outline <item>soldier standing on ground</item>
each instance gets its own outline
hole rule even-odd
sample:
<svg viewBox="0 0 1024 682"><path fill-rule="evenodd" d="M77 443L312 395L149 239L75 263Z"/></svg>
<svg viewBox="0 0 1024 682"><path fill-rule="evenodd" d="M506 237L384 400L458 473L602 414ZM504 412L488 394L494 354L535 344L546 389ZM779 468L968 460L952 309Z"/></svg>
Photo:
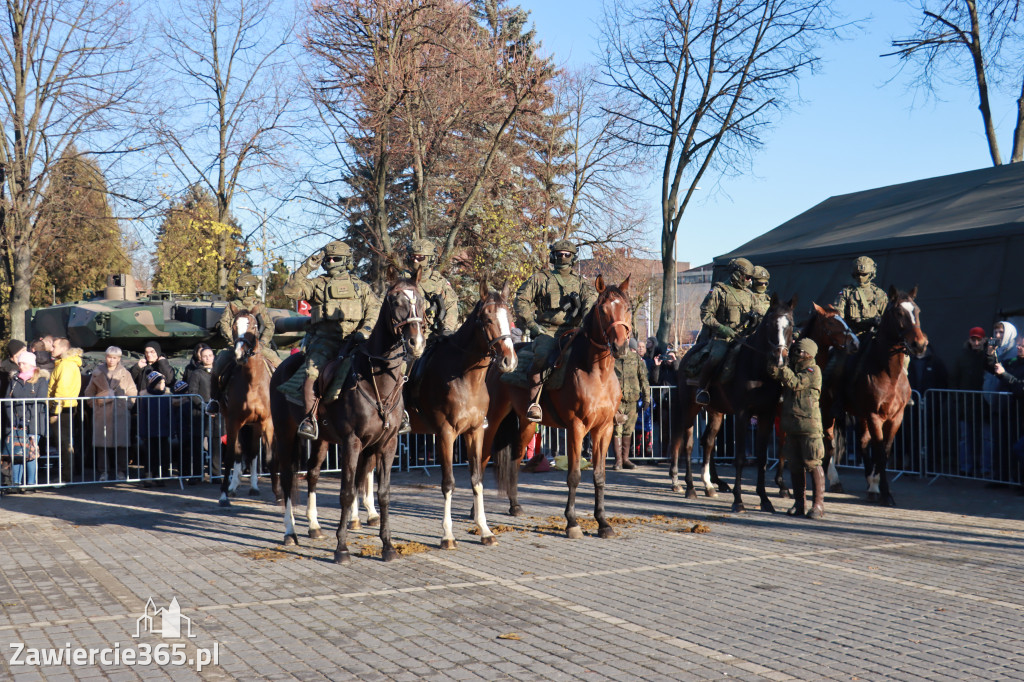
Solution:
<svg viewBox="0 0 1024 682"><path fill-rule="evenodd" d="M646 366L638 352L638 343L636 339L630 339L629 344L630 352L615 360L614 369L622 390L621 401L616 415L612 442L615 455L615 463L611 469L633 469L637 466L630 460L630 452L635 424L637 419L637 402L642 399L644 411L650 407L650 386L648 382Z"/></svg>
<svg viewBox="0 0 1024 682"><path fill-rule="evenodd" d="M531 422L541 422L542 411L539 403L544 373L548 368L551 354L557 349L557 336L580 326L585 315L596 302L597 294L593 286L571 270L577 259L578 248L571 241L563 239L551 243L549 260L555 269L536 272L518 290L514 306L523 327L529 330L533 341L534 359L529 369L530 391L529 398L530 402L526 416Z"/></svg>

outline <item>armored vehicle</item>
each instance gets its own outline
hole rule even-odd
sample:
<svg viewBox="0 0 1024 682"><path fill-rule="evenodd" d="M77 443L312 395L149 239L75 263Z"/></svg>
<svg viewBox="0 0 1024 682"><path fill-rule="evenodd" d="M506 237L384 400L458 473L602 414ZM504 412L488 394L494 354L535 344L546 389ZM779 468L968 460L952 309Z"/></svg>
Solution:
<svg viewBox="0 0 1024 682"><path fill-rule="evenodd" d="M128 274L109 275L103 295L89 300L31 309L26 315L26 331L29 339L48 335L66 337L74 345L86 350L103 350L112 345L128 350L141 351L147 341L156 340L167 354L190 350L203 341L215 347L225 345L216 332L216 326L226 306L226 302L207 295L183 295L157 291L149 296L137 296L134 278ZM275 324L274 342L280 350L297 344L304 335L309 318L291 310L269 309Z"/></svg>

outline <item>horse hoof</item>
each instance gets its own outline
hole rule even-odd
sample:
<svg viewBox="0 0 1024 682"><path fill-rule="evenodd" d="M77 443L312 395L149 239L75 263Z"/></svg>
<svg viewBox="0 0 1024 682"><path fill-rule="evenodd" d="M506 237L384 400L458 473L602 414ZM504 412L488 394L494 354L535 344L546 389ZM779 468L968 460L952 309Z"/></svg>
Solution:
<svg viewBox="0 0 1024 682"><path fill-rule="evenodd" d="M721 481L718 485L718 492L724 493L728 493L732 492L731 487L727 484Z"/></svg>
<svg viewBox="0 0 1024 682"><path fill-rule="evenodd" d="M598 529L598 538L610 538L614 537L618 534L613 527L609 526L603 526Z"/></svg>
<svg viewBox="0 0 1024 682"><path fill-rule="evenodd" d="M453 539L446 538L441 540L440 545L440 549L445 550L455 550L457 547L457 542Z"/></svg>
<svg viewBox="0 0 1024 682"><path fill-rule="evenodd" d="M235 491L229 491L227 494L228 496L233 498L237 497L237 492Z"/></svg>
<svg viewBox="0 0 1024 682"><path fill-rule="evenodd" d="M394 561L400 557L398 553L395 549L391 548L382 551L382 557L383 561L388 562Z"/></svg>
<svg viewBox="0 0 1024 682"><path fill-rule="evenodd" d="M829 487L829 492L836 493L844 493L844 488L841 482L836 482Z"/></svg>
<svg viewBox="0 0 1024 682"><path fill-rule="evenodd" d="M774 514L776 511L772 503L766 498L761 501L761 511Z"/></svg>
<svg viewBox="0 0 1024 682"><path fill-rule="evenodd" d="M258 489L250 489L248 493L249 497L259 497L261 493Z"/></svg>
<svg viewBox="0 0 1024 682"><path fill-rule="evenodd" d="M515 504L509 507L509 515L515 517L522 516L524 513L524 511L520 504Z"/></svg>
<svg viewBox="0 0 1024 682"><path fill-rule="evenodd" d="M567 538L572 539L583 539L583 534L582 529L577 525L567 527L565 532Z"/></svg>
<svg viewBox="0 0 1024 682"><path fill-rule="evenodd" d="M299 544L297 539L297 535L293 533L294 534L287 534L285 535L283 544L286 546L296 546Z"/></svg>
<svg viewBox="0 0 1024 682"><path fill-rule="evenodd" d="M705 496L709 498L717 498L718 494L718 492L713 488L706 488L705 491Z"/></svg>
<svg viewBox="0 0 1024 682"><path fill-rule="evenodd" d="M732 513L742 513L746 512L745 505L741 502L735 502L732 506Z"/></svg>
<svg viewBox="0 0 1024 682"><path fill-rule="evenodd" d="M333 562L336 564L343 564L351 562L351 557L348 551L335 550Z"/></svg>
<svg viewBox="0 0 1024 682"><path fill-rule="evenodd" d="M230 507L231 505L230 501L225 497L221 497L218 501L219 506L225 508Z"/></svg>
<svg viewBox="0 0 1024 682"><path fill-rule="evenodd" d="M683 486L679 484L674 484L672 488L673 492L677 493L681 493L685 490L684 486Z"/></svg>
<svg viewBox="0 0 1024 682"><path fill-rule="evenodd" d="M787 489L780 489L779 494L780 499L791 499L791 494L789 490Z"/></svg>
<svg viewBox="0 0 1024 682"><path fill-rule="evenodd" d="M494 546L498 544L496 537L497 536L491 535L487 536L483 536L481 539L481 544L485 546Z"/></svg>
<svg viewBox="0 0 1024 682"><path fill-rule="evenodd" d="M362 526L360 520L351 520L348 526L348 530L361 530Z"/></svg>
<svg viewBox="0 0 1024 682"><path fill-rule="evenodd" d="M368 518L366 525L369 527L379 527L380 523L380 516L375 516L377 517Z"/></svg>
<svg viewBox="0 0 1024 682"><path fill-rule="evenodd" d="M686 498L689 499L697 499L697 496L698 497L694 488L687 488L686 493Z"/></svg>
<svg viewBox="0 0 1024 682"><path fill-rule="evenodd" d="M324 538L324 534L320 528L310 528L307 533L309 538L316 540Z"/></svg>
<svg viewBox="0 0 1024 682"><path fill-rule="evenodd" d="M890 493L880 500L881 505L887 507L895 507L896 505L894 498Z"/></svg>
<svg viewBox="0 0 1024 682"><path fill-rule="evenodd" d="M875 502L879 501L878 496L878 494L874 492L868 492L867 495L867 501L870 502Z"/></svg>

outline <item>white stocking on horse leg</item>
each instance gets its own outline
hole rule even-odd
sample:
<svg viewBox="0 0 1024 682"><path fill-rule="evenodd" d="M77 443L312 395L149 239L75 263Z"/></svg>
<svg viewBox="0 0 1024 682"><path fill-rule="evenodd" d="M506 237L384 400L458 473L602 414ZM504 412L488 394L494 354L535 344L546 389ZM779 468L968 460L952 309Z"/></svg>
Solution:
<svg viewBox="0 0 1024 682"><path fill-rule="evenodd" d="M240 485L242 470L242 461L237 461L234 465L230 474L231 478L230 484L228 489L228 493L234 495Z"/></svg>
<svg viewBox="0 0 1024 682"><path fill-rule="evenodd" d="M363 491L363 503L367 513L367 526L378 526L380 517L375 507L374 500L374 471L371 469L368 473Z"/></svg>
<svg viewBox="0 0 1024 682"><path fill-rule="evenodd" d="M484 509L483 490L483 485L480 483L473 485L474 501L474 519L480 532L482 544L487 545L492 545L497 544L494 535L487 525Z"/></svg>
<svg viewBox="0 0 1024 682"><path fill-rule="evenodd" d="M447 491L444 495L444 507L442 524L443 538L442 536L441 547L444 549L455 549L456 543L453 533L453 527L451 513L452 491Z"/></svg>
<svg viewBox="0 0 1024 682"><path fill-rule="evenodd" d="M255 496L259 494L258 481L258 457L253 457L250 463L250 495Z"/></svg>
<svg viewBox="0 0 1024 682"><path fill-rule="evenodd" d="M308 497L306 513L308 526L308 531L312 537L313 531L320 531L321 527L318 520L317 499L317 492L309 492Z"/></svg>
<svg viewBox="0 0 1024 682"><path fill-rule="evenodd" d="M284 516L285 526L285 536L284 541L286 545L297 544L294 526L294 517L292 503L290 497L286 499Z"/></svg>

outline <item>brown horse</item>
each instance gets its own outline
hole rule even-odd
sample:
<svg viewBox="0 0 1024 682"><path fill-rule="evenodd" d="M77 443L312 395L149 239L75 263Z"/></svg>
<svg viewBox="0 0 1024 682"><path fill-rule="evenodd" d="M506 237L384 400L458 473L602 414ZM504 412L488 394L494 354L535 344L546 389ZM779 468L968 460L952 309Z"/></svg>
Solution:
<svg viewBox="0 0 1024 682"><path fill-rule="evenodd" d="M595 453L607 453L614 426L613 420L621 399L621 390L614 372L614 359L626 355L631 331L631 308L628 295L629 277L618 287L605 287L602 276L598 276L595 285L599 295L593 307L584 317L581 329L575 331L564 358L566 375L562 386L556 389L545 388L542 393L543 425L567 429L569 495L565 509L567 538L582 538L582 532L576 519L575 498L580 479L580 461L584 436L591 434ZM487 384L491 399L487 417L489 425L484 434L483 451L487 457L495 447L499 489L509 494L511 515L523 513L517 498L518 465L537 425L524 418L529 402L529 390L502 382L497 371L488 372ZM593 477L595 496L595 518L599 525L598 535L603 538L615 536L615 531L606 520L604 507L605 463L604 457L593 457ZM496 444L498 432L504 436L518 420L518 437ZM505 430L501 428L506 419L511 423Z"/></svg>
<svg viewBox="0 0 1024 682"><path fill-rule="evenodd" d="M406 353L416 359L425 348L423 315L425 302L419 293L416 280L397 279L390 273L392 283L384 297L378 319L367 341L355 349L353 363L338 399L318 408L319 438L312 444L316 454L307 474L308 495L309 537L323 537L316 519L316 482L330 442L338 444L342 473L340 501L341 511L334 562L342 564L351 560L346 541L357 486L366 480L369 471L376 470L383 560L390 561L398 556L391 539L388 512L391 470L397 447L397 433L403 410L402 387L405 381L402 365ZM281 474L281 486L285 502L285 545L297 544L292 507L294 485L304 444L299 442L297 427L303 416L303 408L288 401L276 388L290 377L305 359L301 353L284 360L271 381L272 416L277 430L277 457Z"/></svg>
<svg viewBox="0 0 1024 682"><path fill-rule="evenodd" d="M507 282L500 293L488 291L486 283L480 283L480 300L460 328L454 334L437 341L418 362L424 363L416 395L410 395L410 384L404 390L413 433L435 434L439 437L442 469L442 492L444 496L443 536L439 546L444 549L454 549L457 545L452 529L451 506L455 484L453 470L453 445L458 436L465 435L474 499L474 518L484 545L496 544L495 536L487 525L483 504L483 427L490 399L485 381L488 369L494 365L502 374L516 369L517 359L511 337L511 315L508 302L509 290Z"/></svg>
<svg viewBox="0 0 1024 682"><path fill-rule="evenodd" d="M235 315L232 327L233 345L236 365L223 392L225 399L223 413L226 437L222 462L223 474L219 504L223 507L230 507L229 494L237 487L242 465L239 434L244 426L250 425L255 434L249 450L256 451L256 436L261 438L272 476L272 487L276 496L281 495L273 458L275 437L270 405L269 388L273 369L260 351L258 322L259 304L253 310L247 311L237 310L232 304L227 312ZM251 464L251 482L250 495L258 495L258 458L254 454Z"/></svg>
<svg viewBox="0 0 1024 682"><path fill-rule="evenodd" d="M889 293L889 302L883 314L875 337L862 352L865 356L847 358L846 376L851 378L843 384L845 410L857 420L857 452L864 464L868 487L867 500L880 502L883 506L894 506L895 502L890 492L886 469L893 442L902 423L905 408L911 397L911 390L904 363L910 354L922 354L927 347L928 339L920 327L920 310L915 301L918 292L916 285L908 294L891 287Z"/></svg>
<svg viewBox="0 0 1024 682"><path fill-rule="evenodd" d="M765 484L768 448L782 390L780 385L769 377L767 367L769 362L782 363L783 350L788 349L793 337L793 309L796 303L795 295L788 303L781 304L773 294L770 308L756 328L737 351L734 375L729 383L715 382L710 388L711 401L707 408L707 424L701 438L703 455L702 476L707 497L717 497L717 490L713 484L711 468L717 435L727 414L735 416L739 425L747 424L752 416L757 418L754 450L758 464L756 491L760 499L761 510L769 512L776 511L768 497ZM682 446L686 463L686 496L691 499L696 497L693 481L691 456L693 445L694 422L702 407L695 402L696 387L689 385L682 363L678 370L673 435L669 444L670 476L674 492L684 491L678 482L678 465L679 453ZM745 512L741 483L746 454L747 428L736 428L734 496L732 511Z"/></svg>

